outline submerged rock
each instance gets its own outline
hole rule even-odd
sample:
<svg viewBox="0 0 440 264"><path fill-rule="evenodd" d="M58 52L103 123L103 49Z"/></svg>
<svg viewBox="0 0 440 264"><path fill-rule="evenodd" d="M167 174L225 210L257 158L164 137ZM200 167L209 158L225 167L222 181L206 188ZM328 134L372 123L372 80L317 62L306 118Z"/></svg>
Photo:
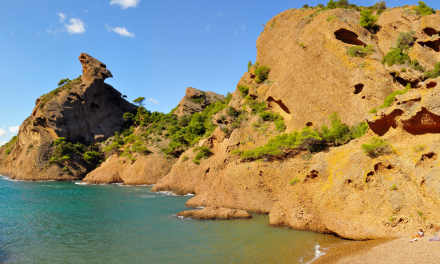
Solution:
<svg viewBox="0 0 440 264"><path fill-rule="evenodd" d="M207 207L200 210L196 210L184 211L178 213L177 216L202 220L223 220L242 219L247 219L253 217L243 210L238 210L227 208L211 207Z"/></svg>

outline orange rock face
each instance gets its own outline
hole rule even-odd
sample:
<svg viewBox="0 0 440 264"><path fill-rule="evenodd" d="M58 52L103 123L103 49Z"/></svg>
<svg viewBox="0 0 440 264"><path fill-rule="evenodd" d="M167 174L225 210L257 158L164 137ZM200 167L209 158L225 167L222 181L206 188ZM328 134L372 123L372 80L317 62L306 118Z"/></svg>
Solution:
<svg viewBox="0 0 440 264"><path fill-rule="evenodd" d="M284 160L244 162L230 152L234 150L246 151L263 145L277 133L273 123L263 122L252 115L229 135L223 135L219 129L199 144L210 148L214 154L197 165L191 161L196 154L191 149L183 154L187 159L180 158L169 173L153 187L153 191L172 191L178 194L193 193L197 195L185 204L191 207L203 206L240 209L250 212L269 213L270 224L333 234L346 238L359 240L408 236L421 228L432 231L439 227L440 214L437 209L440 202L438 153L440 153L439 84L439 79L424 80L422 74L412 70L401 72L401 68L409 66L389 67L380 63L382 57L389 51L399 32L414 30L417 40L409 55L429 70L440 57L436 47L436 32L440 32L440 14L421 17L406 13L403 8L395 8L380 15L378 22L380 29L377 33L372 33L359 26L360 13L343 9L329 10L312 18L306 17L316 11L287 10L269 21L257 42L257 63L271 67L268 79L261 84L256 83L255 65L241 79L238 84L248 86L250 96L259 101L266 101L269 110L279 113L286 122L288 132L308 126L315 128L328 123L328 116L336 110L344 123L352 126L366 119L371 127L367 135L342 146L308 156L307 152L298 152ZM394 153L372 159L364 153L361 146L379 134L393 146ZM373 45L375 52L366 58L350 57L346 49L354 45ZM404 95L397 96L391 107L379 109L386 97L396 90L403 90L408 83L414 88ZM244 99L237 90L229 104L236 109L242 109ZM367 114L372 107L380 110L376 114ZM264 124L265 130L260 130L254 123Z"/></svg>

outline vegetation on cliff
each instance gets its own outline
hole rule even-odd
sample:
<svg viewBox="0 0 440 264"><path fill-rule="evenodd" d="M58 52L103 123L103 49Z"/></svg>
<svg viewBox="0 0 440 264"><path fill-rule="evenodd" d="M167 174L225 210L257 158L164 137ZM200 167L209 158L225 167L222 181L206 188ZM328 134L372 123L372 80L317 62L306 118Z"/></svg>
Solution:
<svg viewBox="0 0 440 264"><path fill-rule="evenodd" d="M241 158L244 160L252 160L262 158L266 160L271 156L276 156L285 155L296 149L300 150L304 149L310 152L316 152L321 151L328 147L330 143L335 146L344 144L353 139L358 138L364 135L368 128L368 124L364 122L350 128L346 125L342 123L338 113L334 112L330 117L331 126L330 128L325 125L321 126L321 132L317 129L313 130L309 127L305 127L300 132L296 131L282 134L270 139L266 145L241 153Z"/></svg>

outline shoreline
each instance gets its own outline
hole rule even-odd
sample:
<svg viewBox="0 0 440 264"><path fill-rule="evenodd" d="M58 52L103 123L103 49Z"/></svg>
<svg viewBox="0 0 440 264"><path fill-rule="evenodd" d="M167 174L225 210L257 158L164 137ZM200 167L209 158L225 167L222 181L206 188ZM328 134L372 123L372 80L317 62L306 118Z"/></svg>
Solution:
<svg viewBox="0 0 440 264"><path fill-rule="evenodd" d="M310 263L312 264L339 263L340 260L349 258L350 259L363 254L373 248L382 244L392 241L391 239L382 239L378 240L356 241L347 240L347 242L331 247L326 251L324 255L323 255Z"/></svg>
<svg viewBox="0 0 440 264"><path fill-rule="evenodd" d="M440 243L437 241L429 241L435 234L424 234L426 236L414 242L410 242L411 238L400 238L384 240L380 240L362 241L338 245L328 250L327 253L311 263L314 264L328 263L347 264L380 263L389 263L393 264L408 263L440 263Z"/></svg>

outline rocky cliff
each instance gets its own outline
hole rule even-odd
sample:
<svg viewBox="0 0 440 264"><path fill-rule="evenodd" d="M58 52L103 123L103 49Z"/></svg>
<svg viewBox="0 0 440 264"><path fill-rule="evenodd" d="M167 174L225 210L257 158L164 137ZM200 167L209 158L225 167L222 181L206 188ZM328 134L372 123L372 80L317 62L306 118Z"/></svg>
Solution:
<svg viewBox="0 0 440 264"><path fill-rule="evenodd" d="M212 153L198 165L192 161L198 153L188 149L168 174L153 187L153 191L169 190L178 194L195 193L195 197L187 202L188 207L204 206L237 209L270 214L270 224L328 233L351 239L370 239L408 236L421 228L430 230L438 228L440 195L437 190L440 183L436 177L438 165L437 155L440 150L440 121L438 117L439 79L426 79L422 73L405 65L389 67L381 62L383 56L389 52L399 33L414 30L415 44L408 53L411 60L417 59L419 64L430 71L440 59L433 32L440 32L438 14L421 17L402 8L394 8L378 16L378 31L369 31L359 25L359 12L343 9L337 9L321 12L314 10L288 10L276 16L268 22L257 42L257 63L241 78L229 106L236 110L245 109L247 117L226 123L232 132L218 128L211 136L197 144L209 148ZM307 127L319 129L322 124L329 124L328 115L337 111L345 123L353 126L366 119L370 127L366 135L341 146L331 146L324 151L310 154L308 150L299 148L295 150L272 154L270 159L241 159L239 153L265 145L268 139L280 134L278 126L263 119L264 115L252 115L257 106L252 100L266 103L266 110L280 114L286 123L287 132ZM382 155L371 157L365 154L362 147L379 135L393 148ZM355 45L362 46L372 45L375 51L367 57L351 57L347 51ZM408 84L411 89L404 94L387 99L392 106L379 108L393 91L403 91ZM266 80L257 80L259 68L264 65L271 69Z"/></svg>
<svg viewBox="0 0 440 264"><path fill-rule="evenodd" d="M83 53L79 57L83 70L83 75L74 80L65 79L61 81L58 88L38 98L31 115L21 125L15 142L9 146L0 149L0 174L9 175L14 179L33 180L71 180L83 178L87 172L91 171L96 164L88 162L81 157L87 147L96 142L104 140L115 132L120 130L123 123L123 114L134 110L135 106L123 99L118 91L103 81L112 75L106 65L87 54ZM76 145L74 153L58 153L64 158L62 162L50 162L57 147L53 144L59 137L71 142L78 142L82 145ZM59 150L62 152L68 148L73 151L73 146L69 145L64 141L60 141L56 145L66 145L67 147Z"/></svg>
<svg viewBox="0 0 440 264"><path fill-rule="evenodd" d="M180 117L185 115L189 115L193 114L197 112L201 112L207 106L218 101L222 101L226 98L224 96L210 91L205 92L191 87L188 87L185 92L185 95L179 103L178 108L174 113Z"/></svg>

